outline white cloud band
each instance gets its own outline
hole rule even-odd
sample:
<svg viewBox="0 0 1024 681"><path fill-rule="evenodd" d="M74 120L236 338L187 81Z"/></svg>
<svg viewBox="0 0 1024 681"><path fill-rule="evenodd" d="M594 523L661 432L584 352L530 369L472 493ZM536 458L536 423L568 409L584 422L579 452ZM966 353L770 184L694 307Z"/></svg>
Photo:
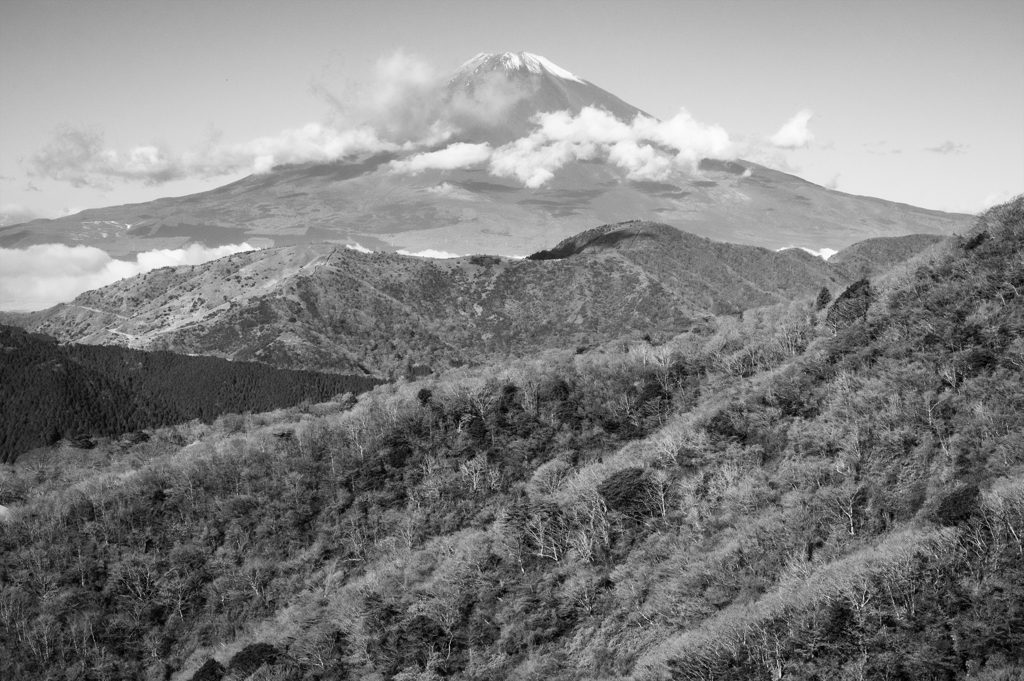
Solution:
<svg viewBox="0 0 1024 681"><path fill-rule="evenodd" d="M210 248L195 244L182 249L163 249L138 253L134 262L114 259L104 251L94 247L53 244L36 245L23 249L0 249L0 310L40 310L62 302L69 302L81 293L165 266L197 265L235 253L253 249L248 243Z"/></svg>

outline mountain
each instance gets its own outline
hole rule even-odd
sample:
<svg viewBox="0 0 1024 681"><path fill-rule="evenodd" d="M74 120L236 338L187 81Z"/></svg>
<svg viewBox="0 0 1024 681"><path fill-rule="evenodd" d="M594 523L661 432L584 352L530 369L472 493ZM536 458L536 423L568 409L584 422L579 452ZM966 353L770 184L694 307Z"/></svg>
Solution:
<svg viewBox="0 0 1024 681"><path fill-rule="evenodd" d="M203 265L164 268L90 292L46 312L7 316L13 323L69 341L169 350L267 362L286 367L390 375L405 373L415 364L438 368L500 356L535 352L547 348L584 346L629 334L672 335L717 313L730 313L813 295L824 286L836 292L855 278L852 272L797 249L781 251L716 242L658 223L636 221L607 225L582 233L523 261L490 255L437 260L385 253L364 253L332 244L305 244L237 254Z"/></svg>
<svg viewBox="0 0 1024 681"><path fill-rule="evenodd" d="M292 411L153 432L150 442L55 450L0 472L0 678L232 679L651 681L865 679L1001 681L1024 678L1024 267L1023 197L984 214L966 238L948 239L898 276L856 282L817 312L810 300L712 319L670 339L620 339L584 352L551 351L375 388L350 409L322 415ZM555 265L629 249L617 228L563 245L559 252L587 251L535 265Z"/></svg>
<svg viewBox="0 0 1024 681"><path fill-rule="evenodd" d="M441 95L444 120L456 129L453 137L434 146L345 158L328 164L281 165L213 190L188 196L90 210L54 220L39 220L0 228L0 245L19 248L50 242L96 246L119 258L155 248L174 248L197 242L209 246L246 242L257 248L318 242L357 243L370 249L523 255L553 246L560 240L600 224L636 219L657 220L710 239L774 248L796 246L839 249L868 238L922 233L947 235L968 228L970 218L831 190L749 161L704 158L691 173L676 169L655 181L631 176L594 142L611 121L629 125L643 111L537 55L526 53L480 54L454 73ZM528 188L507 169L497 176L487 161L445 169L415 166L419 170L399 170L418 154L450 151L454 144L479 145L540 164L532 152L539 114L560 110L576 116L589 106L612 114L594 132L577 125L567 143L575 150L544 184ZM659 142L642 147L653 155L672 156ZM543 148L550 157L568 154L565 144Z"/></svg>

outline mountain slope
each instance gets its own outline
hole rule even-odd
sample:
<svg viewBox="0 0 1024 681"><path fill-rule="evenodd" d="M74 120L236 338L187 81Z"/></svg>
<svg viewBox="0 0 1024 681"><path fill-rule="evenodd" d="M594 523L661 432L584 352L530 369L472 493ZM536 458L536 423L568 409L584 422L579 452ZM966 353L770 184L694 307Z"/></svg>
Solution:
<svg viewBox="0 0 1024 681"><path fill-rule="evenodd" d="M608 245L599 248L591 244L567 258L516 260L491 256L473 256L440 261L383 253L367 254L329 244L302 245L237 254L205 265L165 268L81 295L69 304L22 318L29 328L72 341L216 355L236 359L255 359L281 366L395 375L418 363L438 367L491 357L600 342L629 333L674 334L711 314L737 311L817 293L823 285L836 290L853 279L847 271L798 250L774 252L759 248L718 243L658 223L634 222L601 227L580 238L603 238Z"/></svg>
<svg viewBox="0 0 1024 681"><path fill-rule="evenodd" d="M71 217L0 228L8 248L51 242L97 246L119 256L150 249L180 247L197 242L209 246L247 242L256 247L325 241L360 244L373 249L438 250L520 255L550 247L560 240L597 224L640 218L657 220L715 240L777 248L796 246L840 249L867 238L925 233L948 234L966 229L970 218L830 190L750 162L704 163L701 175L668 182L631 182L621 170L602 162L574 162L561 169L547 186L530 190L508 180L494 178L484 170L428 170L414 176L392 174L389 164L396 157L386 154L358 163L276 168L266 175L255 175L215 190L188 197L86 211Z"/></svg>

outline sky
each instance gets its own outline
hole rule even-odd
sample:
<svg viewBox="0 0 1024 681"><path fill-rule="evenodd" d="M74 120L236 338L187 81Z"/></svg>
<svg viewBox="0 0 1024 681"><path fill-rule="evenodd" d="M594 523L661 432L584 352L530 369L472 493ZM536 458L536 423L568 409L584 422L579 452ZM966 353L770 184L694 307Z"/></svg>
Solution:
<svg viewBox="0 0 1024 681"><path fill-rule="evenodd" d="M143 2L0 0L0 213L53 217L84 209L183 195L220 186L249 174L260 162L209 165L210 150L230 159L311 129L317 142L343 135L360 122L350 117L381 97L381 70L399 64L408 72L444 75L480 52L526 51L538 54L664 121L678 117L682 109L700 125L724 130L732 140L773 142L772 165L829 188L942 210L973 213L1024 192L1024 3L1017 0L667 1L371 1L148 0ZM116 170L98 180L66 170L67 157L88 148L91 160L117 158ZM181 172L133 172L157 158L192 159Z"/></svg>

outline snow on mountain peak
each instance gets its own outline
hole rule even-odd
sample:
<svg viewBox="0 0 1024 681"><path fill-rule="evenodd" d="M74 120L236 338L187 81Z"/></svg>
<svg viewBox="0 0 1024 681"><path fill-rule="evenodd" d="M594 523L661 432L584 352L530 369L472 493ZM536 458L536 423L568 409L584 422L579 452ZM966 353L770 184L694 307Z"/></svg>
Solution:
<svg viewBox="0 0 1024 681"><path fill-rule="evenodd" d="M481 67L488 66L492 69L501 68L506 71L526 70L537 75L546 72L554 76L564 79L583 83L584 81L570 72L558 66L549 60L542 56L526 52L507 52L498 54L480 53L460 67L459 73L477 72Z"/></svg>

